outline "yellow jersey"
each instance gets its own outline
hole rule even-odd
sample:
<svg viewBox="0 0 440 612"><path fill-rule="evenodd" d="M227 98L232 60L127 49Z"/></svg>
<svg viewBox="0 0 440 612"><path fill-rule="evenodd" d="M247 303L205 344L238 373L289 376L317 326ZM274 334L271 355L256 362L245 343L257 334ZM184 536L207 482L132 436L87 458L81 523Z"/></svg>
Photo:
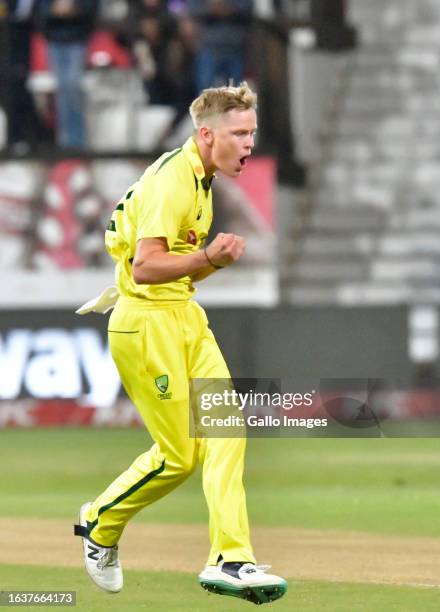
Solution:
<svg viewBox="0 0 440 612"><path fill-rule="evenodd" d="M116 265L115 275L116 283L120 295L144 298L150 300L188 300L195 290L188 275L175 281L157 285L136 284L133 279L132 266L137 241L143 238L152 238L163 237L167 240L169 252L175 256L179 256L197 251L204 246L212 221L212 199L211 180L207 179L196 143L191 136L182 147L164 154L148 167L140 179L130 187L113 212L105 234L105 246Z"/></svg>

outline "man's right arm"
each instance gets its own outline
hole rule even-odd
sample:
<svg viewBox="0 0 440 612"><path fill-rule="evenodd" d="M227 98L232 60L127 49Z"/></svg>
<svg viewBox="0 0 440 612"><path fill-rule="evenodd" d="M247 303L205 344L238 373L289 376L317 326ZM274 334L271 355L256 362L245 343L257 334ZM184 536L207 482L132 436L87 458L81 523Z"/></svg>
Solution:
<svg viewBox="0 0 440 612"><path fill-rule="evenodd" d="M150 238L143 238L138 241L132 267L134 281L138 284L161 284L174 281L185 276L191 276L194 281L204 278L218 269L232 264L242 256L245 246L244 238L231 234L219 233L206 249L185 255L178 255L169 252L167 241L164 237Z"/></svg>

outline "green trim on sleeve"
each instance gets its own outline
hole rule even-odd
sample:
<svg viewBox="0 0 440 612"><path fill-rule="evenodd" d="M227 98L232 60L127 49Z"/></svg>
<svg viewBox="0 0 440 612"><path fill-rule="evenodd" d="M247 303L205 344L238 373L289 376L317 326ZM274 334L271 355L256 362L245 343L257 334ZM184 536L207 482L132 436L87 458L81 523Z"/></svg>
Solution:
<svg viewBox="0 0 440 612"><path fill-rule="evenodd" d="M182 148L180 148L163 160L159 167L156 171L155 174L157 174L162 167L175 156L179 153L182 152Z"/></svg>

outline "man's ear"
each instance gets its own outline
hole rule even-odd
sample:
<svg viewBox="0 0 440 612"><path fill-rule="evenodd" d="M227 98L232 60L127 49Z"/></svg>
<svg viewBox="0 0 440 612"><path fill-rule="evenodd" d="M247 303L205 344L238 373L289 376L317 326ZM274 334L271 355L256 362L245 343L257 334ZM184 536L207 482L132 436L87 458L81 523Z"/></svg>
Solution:
<svg viewBox="0 0 440 612"><path fill-rule="evenodd" d="M212 129L206 126L202 126L199 130L199 133L202 140L208 147L212 146L213 142L213 134Z"/></svg>

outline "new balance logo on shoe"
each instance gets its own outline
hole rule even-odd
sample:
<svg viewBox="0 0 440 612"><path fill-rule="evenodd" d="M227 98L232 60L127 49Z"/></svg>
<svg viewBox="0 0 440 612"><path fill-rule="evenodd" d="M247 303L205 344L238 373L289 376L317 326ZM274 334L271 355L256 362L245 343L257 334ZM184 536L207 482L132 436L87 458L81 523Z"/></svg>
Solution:
<svg viewBox="0 0 440 612"><path fill-rule="evenodd" d="M258 605L274 601L282 597L287 592L287 582L281 577L265 573L270 566L264 565L257 565L246 562L227 562L221 561L215 566L206 566L205 570L199 575L199 582L205 590L221 595L226 595L244 599Z"/></svg>
<svg viewBox="0 0 440 612"><path fill-rule="evenodd" d="M88 558L98 561L99 549L94 547L90 544L88 544L88 555L87 553Z"/></svg>
<svg viewBox="0 0 440 612"><path fill-rule="evenodd" d="M118 556L118 546L116 545L110 547L102 546L92 540L88 530L88 523L86 519L87 513L92 503L88 502L81 507L80 511L79 524L74 526L74 534L82 538L84 554L85 567L90 577L99 587L108 592L113 593L119 592L123 587L123 577L122 568Z"/></svg>

